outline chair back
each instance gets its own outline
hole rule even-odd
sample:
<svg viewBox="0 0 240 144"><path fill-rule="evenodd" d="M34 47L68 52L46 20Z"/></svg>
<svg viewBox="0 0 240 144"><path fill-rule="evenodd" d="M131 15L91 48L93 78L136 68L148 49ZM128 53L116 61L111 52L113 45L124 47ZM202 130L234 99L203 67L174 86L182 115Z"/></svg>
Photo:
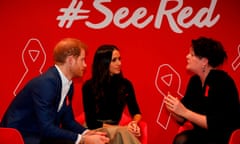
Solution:
<svg viewBox="0 0 240 144"><path fill-rule="evenodd" d="M230 137L229 142L229 144L240 144L240 129L238 129L234 131L233 132Z"/></svg>
<svg viewBox="0 0 240 144"><path fill-rule="evenodd" d="M0 127L0 144L24 144L24 142L21 134L17 129L11 128L6 128Z"/></svg>

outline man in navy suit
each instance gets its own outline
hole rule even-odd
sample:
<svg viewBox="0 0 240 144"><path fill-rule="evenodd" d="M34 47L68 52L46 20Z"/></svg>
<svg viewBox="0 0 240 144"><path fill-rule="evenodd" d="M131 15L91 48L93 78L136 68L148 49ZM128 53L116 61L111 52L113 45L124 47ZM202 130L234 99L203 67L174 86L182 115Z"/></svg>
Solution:
<svg viewBox="0 0 240 144"><path fill-rule="evenodd" d="M75 121L72 108L72 104L73 88L72 79L78 77L82 76L86 68L85 58L86 46L79 40L71 38L67 38L60 41L54 48L54 57L55 65L51 67L44 73L28 82L23 89L19 92L10 105L5 113L1 123L1 127L10 127L18 129L22 134L25 144L82 144L80 143L89 144L104 144L109 142L109 138L106 137L106 133L89 130L85 128Z"/></svg>

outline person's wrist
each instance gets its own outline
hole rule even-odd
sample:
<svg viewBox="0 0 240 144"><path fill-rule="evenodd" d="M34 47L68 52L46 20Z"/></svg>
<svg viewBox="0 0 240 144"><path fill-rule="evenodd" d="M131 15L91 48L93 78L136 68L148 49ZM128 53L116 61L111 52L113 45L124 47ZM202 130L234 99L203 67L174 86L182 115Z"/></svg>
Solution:
<svg viewBox="0 0 240 144"><path fill-rule="evenodd" d="M85 136L83 134L80 141L80 144L84 144L85 142Z"/></svg>

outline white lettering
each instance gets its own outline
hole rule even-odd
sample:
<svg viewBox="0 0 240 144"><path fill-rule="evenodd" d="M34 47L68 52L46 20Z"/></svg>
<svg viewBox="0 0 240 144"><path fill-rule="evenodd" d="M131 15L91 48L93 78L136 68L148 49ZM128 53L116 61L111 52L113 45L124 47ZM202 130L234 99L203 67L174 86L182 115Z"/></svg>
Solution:
<svg viewBox="0 0 240 144"><path fill-rule="evenodd" d="M184 23L184 19L188 17L192 14L193 10L191 7L187 7L185 8L180 12L177 20L179 24L180 25L185 28L188 28L194 24L198 27L201 28L205 26L210 27L214 25L219 20L220 16L219 14L214 18L211 20L212 15L216 5L216 1L212 1L208 10L208 8L204 8L200 9L194 18L188 22ZM205 19L202 18L206 17L205 18Z"/></svg>
<svg viewBox="0 0 240 144"><path fill-rule="evenodd" d="M100 23L94 24L88 21L85 22L86 25L91 28L95 29L99 29L107 27L111 22L113 17L113 14L111 10L100 4L103 2L111 2L111 0L95 0L93 4L96 9L100 12L104 14L106 18Z"/></svg>
<svg viewBox="0 0 240 144"><path fill-rule="evenodd" d="M177 25L172 14L178 11L182 6L183 5L182 0L179 1L177 6L174 8L169 10L165 10L166 8L166 7L168 0L162 0L160 3L160 4L156 17L155 24L155 28L156 28L160 29L162 21L164 15L166 15L166 16L168 19L170 26L174 32L179 33L183 32L182 31ZM174 0L170 0L172 1ZM179 0L175 0L177 1Z"/></svg>
<svg viewBox="0 0 240 144"><path fill-rule="evenodd" d="M209 10L208 8L202 8L196 15L192 20L193 21L192 23L196 22L195 23L195 25L201 28L201 27L205 26L210 27L216 24L219 19L220 19L220 15L219 14L215 16L216 17L211 20L213 13L214 10L217 2L217 0L212 0L210 6ZM205 15L208 15L204 18L206 19L203 19ZM202 18L202 23L201 21Z"/></svg>
<svg viewBox="0 0 240 144"><path fill-rule="evenodd" d="M184 24L184 20L191 16L191 15L193 11L194 10L190 7L186 7L181 10L183 11L180 11L177 21L178 21L179 25L183 26L184 28L188 28L193 24L191 22L185 23Z"/></svg>
<svg viewBox="0 0 240 144"><path fill-rule="evenodd" d="M153 15L149 16L146 20L141 23L140 23L137 21L145 17L147 13L147 9L142 7L140 8L138 8L134 13L132 16L131 21L132 19L132 24L138 28L143 28L149 24L152 20L154 16Z"/></svg>
<svg viewBox="0 0 240 144"><path fill-rule="evenodd" d="M120 22L122 18L123 20L129 13L129 9L125 7L122 8L120 8L116 13L114 17L114 21L113 19L114 24L118 26L123 29L124 28L125 28L130 25L131 21L126 21L126 22L121 24Z"/></svg>
<svg viewBox="0 0 240 144"><path fill-rule="evenodd" d="M146 8L141 8L143 7L136 9L131 18L124 23L120 23L120 20L126 17L129 13L129 9L125 7L124 8L120 8L116 13L114 17L114 24L120 27L121 28L125 28L131 24L132 23L135 27L139 28L143 28L151 22L153 18L153 16L148 17L147 20L146 20L141 23L140 23L137 21L145 17L147 13L147 12Z"/></svg>
<svg viewBox="0 0 240 144"><path fill-rule="evenodd" d="M192 15L193 11L192 7L186 7L182 9L179 13L177 17L177 20L178 24L184 28L188 28L192 26L192 25L196 25L197 27L201 28L205 26L210 27L216 24L220 17L219 13L215 18L214 18L211 20L213 12L215 8L217 0L212 0L209 9L204 7L205 8L201 8L193 18L193 19L188 22L184 22L184 20L188 18ZM155 23L155 28L158 28L158 30L161 26L162 20L165 14L169 22L171 28L174 32L178 33L182 33L182 30L179 28L174 19L173 14L180 10L183 4L183 1L181 0L176 0L178 3L178 5L170 10L164 10L166 9L166 5L168 0L163 0L160 4Z"/></svg>
<svg viewBox="0 0 240 144"><path fill-rule="evenodd" d="M131 13L128 7L122 7L117 9L115 13L112 12L111 9L105 6L104 3L112 1L110 0L96 0L92 3L94 7L99 13L104 15L104 19L97 23L91 22L87 20L85 22L86 26L93 29L100 29L104 28L108 26L113 22L114 25L122 29L126 28L131 25L135 26L135 27L140 29L144 28L152 22L154 22L154 26L156 29L160 29L164 18L167 20L172 31L176 33L183 33L183 28L187 29L194 25L200 28L204 27L204 26L208 27L212 27L218 22L220 18L220 14L217 14L214 18L213 14L216 6L217 0L211 0L209 8L205 7L198 10L194 15L194 11L192 7L188 6L183 7L183 0L161 0L155 17L154 19L154 15L148 15L148 10L144 7L140 7ZM64 8L64 12L63 16L58 16L59 23L62 28L66 20L61 18L68 14L68 10L74 11L76 16L75 17L71 16L71 25L73 21L87 19L86 13L88 13L91 11L82 10L81 8L82 4L80 0L78 9L73 9L70 4L69 8ZM170 2L176 2L176 6L170 9L167 9L167 5ZM72 0L72 5L76 5L76 1ZM84 16L78 15L77 14L81 14L84 12ZM77 18L79 17L84 17L81 19ZM75 11L80 10L79 13Z"/></svg>

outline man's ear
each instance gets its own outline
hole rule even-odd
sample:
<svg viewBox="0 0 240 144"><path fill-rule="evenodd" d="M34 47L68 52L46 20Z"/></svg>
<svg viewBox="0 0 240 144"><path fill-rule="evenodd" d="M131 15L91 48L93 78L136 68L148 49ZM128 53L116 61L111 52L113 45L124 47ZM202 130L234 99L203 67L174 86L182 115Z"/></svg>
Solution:
<svg viewBox="0 0 240 144"><path fill-rule="evenodd" d="M66 61L66 63L71 64L73 63L74 59L74 57L72 56L67 56Z"/></svg>

